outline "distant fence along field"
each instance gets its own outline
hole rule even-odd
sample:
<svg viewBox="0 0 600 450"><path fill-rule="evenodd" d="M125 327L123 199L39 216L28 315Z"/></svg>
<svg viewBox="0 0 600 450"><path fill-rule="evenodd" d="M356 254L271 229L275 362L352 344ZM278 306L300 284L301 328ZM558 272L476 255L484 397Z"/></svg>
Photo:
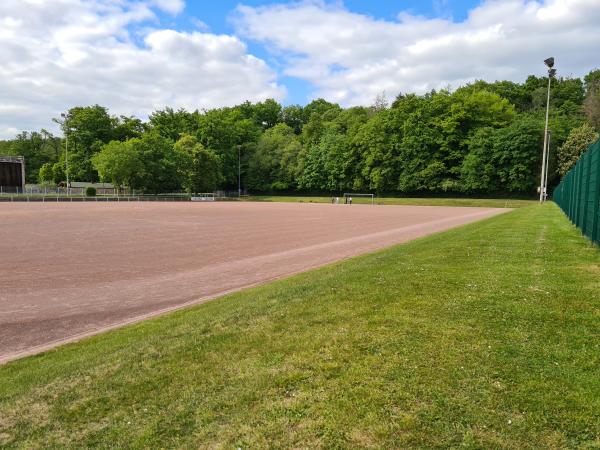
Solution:
<svg viewBox="0 0 600 450"><path fill-rule="evenodd" d="M554 192L553 198L569 218L574 225L581 229L582 233L591 239L594 243L599 243L600 237L600 139L588 148L576 164L565 176Z"/></svg>

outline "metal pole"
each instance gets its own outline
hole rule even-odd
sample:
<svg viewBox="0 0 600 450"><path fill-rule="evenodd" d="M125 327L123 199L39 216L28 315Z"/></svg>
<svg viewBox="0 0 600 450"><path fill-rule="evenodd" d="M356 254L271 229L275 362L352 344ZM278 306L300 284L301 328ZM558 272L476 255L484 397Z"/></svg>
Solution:
<svg viewBox="0 0 600 450"><path fill-rule="evenodd" d="M549 168L550 150L551 133L552 132L548 131L547 142L546 159L545 176L544 193L545 197L544 200L547 200L548 194L548 172Z"/></svg>
<svg viewBox="0 0 600 450"><path fill-rule="evenodd" d="M242 146L238 145L238 198L242 197L241 196L241 151L241 147Z"/></svg>
<svg viewBox="0 0 600 450"><path fill-rule="evenodd" d="M23 156L21 166L21 174L22 188L24 189L26 188L26 184L25 167L25 160Z"/></svg>
<svg viewBox="0 0 600 450"><path fill-rule="evenodd" d="M66 140L66 144L65 159L66 175L67 191L67 195L69 195L69 185L70 187L69 180L68 161L68 135L67 133L65 134Z"/></svg>
<svg viewBox="0 0 600 450"><path fill-rule="evenodd" d="M548 82L547 103L545 123L544 143L543 150L543 156L541 173L540 194L540 203L544 202L544 193L545 179L546 165L547 153L546 155L547 145L548 132L549 110L550 95L551 79L550 72L548 76L549 80Z"/></svg>

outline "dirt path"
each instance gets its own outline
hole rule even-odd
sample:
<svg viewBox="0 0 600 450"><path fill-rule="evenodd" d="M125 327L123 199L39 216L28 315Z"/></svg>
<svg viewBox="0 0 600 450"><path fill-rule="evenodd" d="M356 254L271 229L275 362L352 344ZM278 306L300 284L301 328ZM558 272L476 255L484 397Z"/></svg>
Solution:
<svg viewBox="0 0 600 450"><path fill-rule="evenodd" d="M0 363L48 349L60 344L254 285L501 213L508 210L484 208L388 206L263 203L112 203L36 204L0 204Z"/></svg>

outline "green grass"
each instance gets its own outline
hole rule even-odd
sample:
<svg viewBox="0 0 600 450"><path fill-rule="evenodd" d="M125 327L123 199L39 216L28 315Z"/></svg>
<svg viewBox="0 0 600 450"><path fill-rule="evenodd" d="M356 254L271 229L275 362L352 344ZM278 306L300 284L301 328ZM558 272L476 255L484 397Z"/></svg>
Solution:
<svg viewBox="0 0 600 450"><path fill-rule="evenodd" d="M475 207L489 207L512 208L518 208L526 206L531 206L537 203L535 200L511 199L482 199L460 198L383 198L375 197L375 203L379 205L403 205L426 206L452 206ZM250 196L245 199L252 201L279 202L331 203L331 197L312 197L290 196ZM367 204L371 204L371 198L354 198L352 203ZM341 196L339 201L343 202L344 200Z"/></svg>
<svg viewBox="0 0 600 450"><path fill-rule="evenodd" d="M530 207L229 296L0 367L0 446L34 448L68 447L133 448L314 448L576 448L600 448L600 253L572 226L554 204Z"/></svg>

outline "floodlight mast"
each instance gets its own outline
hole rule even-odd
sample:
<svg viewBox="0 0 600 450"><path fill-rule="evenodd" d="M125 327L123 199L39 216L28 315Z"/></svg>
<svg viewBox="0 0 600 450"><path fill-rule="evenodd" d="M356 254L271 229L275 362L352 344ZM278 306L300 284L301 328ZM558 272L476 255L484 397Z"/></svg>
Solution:
<svg viewBox="0 0 600 450"><path fill-rule="evenodd" d="M545 171L545 179L544 177L545 183L544 187L545 199L543 200L547 200L548 192L548 176L549 162L550 154L551 136L551 132L552 131L548 130L547 153Z"/></svg>
<svg viewBox="0 0 600 450"><path fill-rule="evenodd" d="M62 121L52 119L63 126L63 131L65 135L65 162L66 184L66 189L67 195L70 195L69 169L68 162L68 131L70 131L70 128L66 128L67 121L68 117L65 113L61 113Z"/></svg>
<svg viewBox="0 0 600 450"><path fill-rule="evenodd" d="M553 68L555 62L553 56L543 61L548 68L548 81L547 102L545 122L543 153L541 174L540 187L540 203L544 203L547 193L546 194L547 185L547 160L549 156L548 141L548 133L549 111L551 80L556 74L556 69Z"/></svg>
<svg viewBox="0 0 600 450"><path fill-rule="evenodd" d="M238 153L238 198L241 198L241 145L237 145Z"/></svg>

